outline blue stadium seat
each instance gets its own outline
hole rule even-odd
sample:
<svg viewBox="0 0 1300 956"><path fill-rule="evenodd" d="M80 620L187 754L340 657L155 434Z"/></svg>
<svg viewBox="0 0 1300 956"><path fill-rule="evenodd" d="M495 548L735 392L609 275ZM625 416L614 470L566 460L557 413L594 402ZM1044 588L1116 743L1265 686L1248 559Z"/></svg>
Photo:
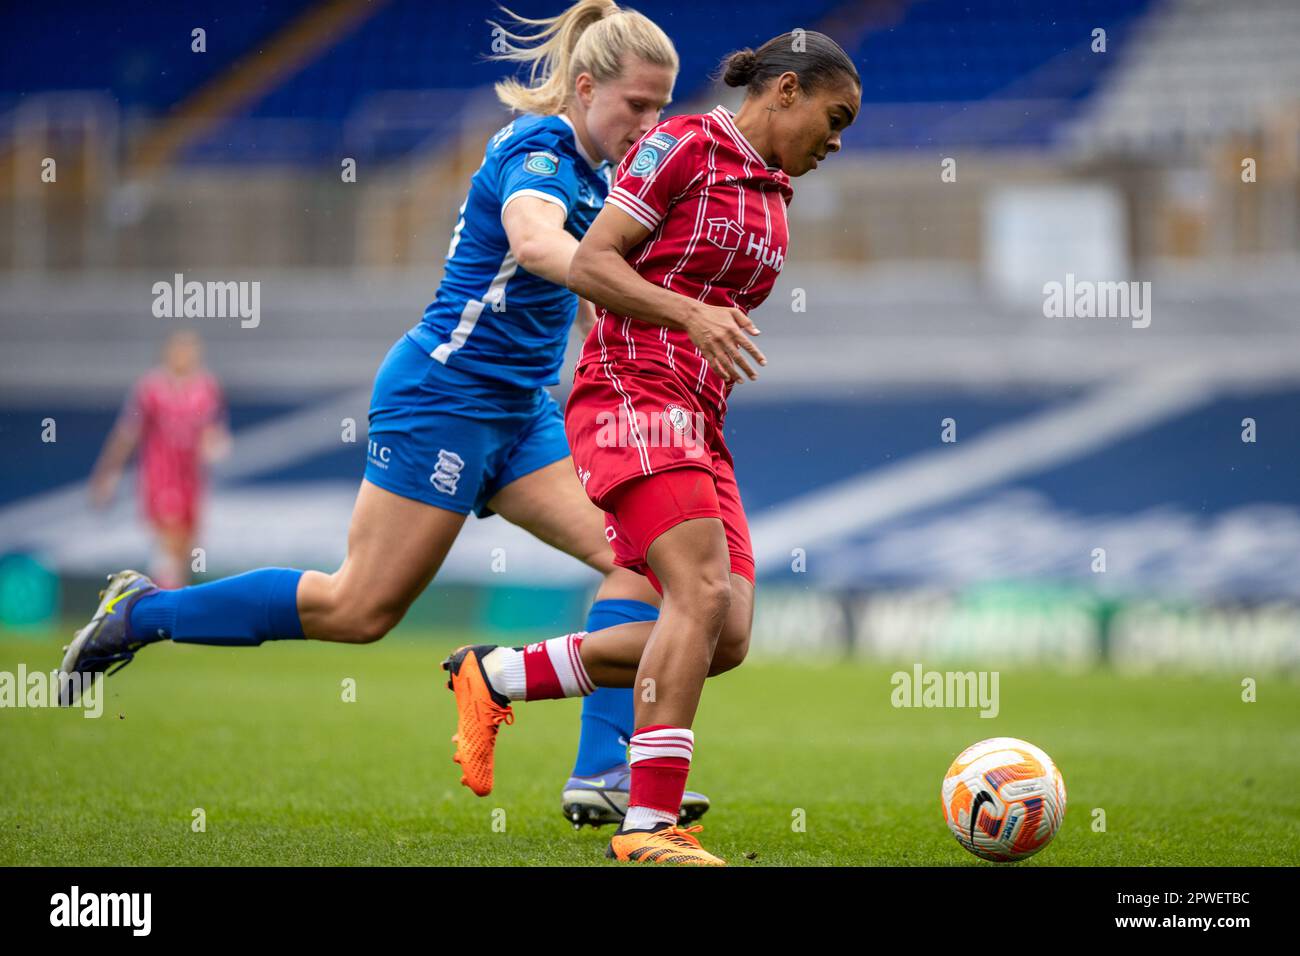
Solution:
<svg viewBox="0 0 1300 956"><path fill-rule="evenodd" d="M677 44L682 66L676 97L679 103L708 88L708 77L728 50L761 42L796 26L830 29L845 45L864 77L863 104L926 104L906 121L858 124L846 138L846 148L906 148L959 138L959 111L932 105L974 103L999 98L1052 100L1052 115L1032 116L1002 132L1010 146L1048 143L1056 125L1069 118L1121 51L1128 29L1146 10L1151 0L1087 0L1047 6L1004 0L913 0L891 15L897 4L842 0L782 0L745 5L741 16L732 0L646 0L633 5L664 27ZM384 161L462 127L445 121L445 98L430 96L427 119L421 123L419 91L484 89L508 71L487 59L495 6L483 0L431 4L424 0L388 0L338 40L184 151L183 159L206 162L319 162L343 154ZM111 91L127 115L162 116L316 5L308 0L209 0L172 7L128 0L109 9L81 2L74 17L64 8L34 8L9 16L10 53L0 65L0 107L34 90L98 89ZM355 123L377 109L375 96L390 91L408 91L408 127L357 141ZM562 8L563 0L513 0L506 5L527 16L547 16ZM1107 29L1109 53L1094 55L1088 47L1094 27ZM207 53L190 52L190 31L198 25L207 30Z"/></svg>

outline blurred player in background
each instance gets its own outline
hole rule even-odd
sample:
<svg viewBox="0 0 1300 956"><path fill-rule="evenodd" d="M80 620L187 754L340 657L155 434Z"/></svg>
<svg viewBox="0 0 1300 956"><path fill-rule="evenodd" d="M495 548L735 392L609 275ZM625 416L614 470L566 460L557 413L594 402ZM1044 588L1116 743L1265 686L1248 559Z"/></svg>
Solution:
<svg viewBox="0 0 1300 956"><path fill-rule="evenodd" d="M169 336L163 347L161 364L141 377L132 390L104 446L90 479L91 501L97 507L105 507L115 495L130 456L139 448L137 489L140 508L156 538L157 549L151 574L160 587L179 587L189 582L192 549L206 494L206 473L208 466L229 452L230 440L222 391L216 377L203 366L201 340L195 331L178 331Z"/></svg>
<svg viewBox="0 0 1300 956"><path fill-rule="evenodd" d="M600 572L604 577L583 631L553 650L560 665L586 633L658 616L658 596L643 577L615 565L601 513L586 497L572 467L561 411L544 386L557 384L570 328L577 316L584 334L595 313L565 287L570 261L608 193L610 170L655 123L670 100L679 64L672 42L654 22L609 0L581 0L555 18L515 21L533 29L524 36L501 30L496 58L531 65L528 86L512 80L497 84L500 101L522 115L492 136L454 228L441 285L421 321L391 348L376 377L370 410L367 467L353 512L345 562L336 573L269 568L204 585L166 592L136 571L114 575L91 622L77 634L63 661L64 672L103 673L154 640L246 646L287 637L358 643L378 640L394 627L435 575L471 510L483 518L496 513ZM633 729L632 691L588 686L577 762L562 792L562 809L574 824L621 821L631 781L626 748ZM465 765L462 782L481 795L492 788L491 763ZM708 810L707 797L686 792L679 810L688 821Z"/></svg>
<svg viewBox="0 0 1300 956"><path fill-rule="evenodd" d="M657 623L629 623L587 637L577 648L569 635L520 649L483 645L460 649L445 663L458 697L461 765L491 764L497 726L514 722L510 702L577 696L586 685L646 688L636 699L636 729L630 741L631 790L628 813L609 845L608 856L634 862L721 865L694 836L699 827L681 828L677 811L694 752L693 723L706 677L734 668L747 654L752 620L755 569L747 522L722 428L731 387L766 361L748 336L758 333L747 313L767 298L786 259L790 177L806 174L840 147L840 138L860 109L861 79L844 49L823 34L807 31L799 39L789 33L727 58L722 77L729 86L746 88L747 96L736 115L720 105L708 114L669 118L643 138L620 166L606 204L573 257L568 286L602 307L579 360L565 418L575 464L589 498L607 513L607 529L619 564L646 575L664 597ZM629 440L611 441L607 423L624 416Z"/></svg>

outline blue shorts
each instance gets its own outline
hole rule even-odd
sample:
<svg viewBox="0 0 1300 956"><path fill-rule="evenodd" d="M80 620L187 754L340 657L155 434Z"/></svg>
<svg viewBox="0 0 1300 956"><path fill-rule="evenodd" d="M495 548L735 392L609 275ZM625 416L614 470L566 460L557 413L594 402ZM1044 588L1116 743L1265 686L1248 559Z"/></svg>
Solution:
<svg viewBox="0 0 1300 956"><path fill-rule="evenodd" d="M461 514L473 511L483 518L493 513L486 504L497 492L519 478L569 456L562 413L554 399L543 388L514 388L477 377L439 363L407 335L392 347L376 374L370 409L366 480L392 493Z"/></svg>

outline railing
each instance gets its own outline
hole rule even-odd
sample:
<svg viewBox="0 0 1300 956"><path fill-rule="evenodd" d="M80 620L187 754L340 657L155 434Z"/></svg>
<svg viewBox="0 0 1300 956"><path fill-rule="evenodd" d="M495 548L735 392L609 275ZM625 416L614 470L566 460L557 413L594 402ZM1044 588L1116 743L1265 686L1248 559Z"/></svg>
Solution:
<svg viewBox="0 0 1300 956"><path fill-rule="evenodd" d="M427 267L435 271L486 138L506 117L486 91L416 91L377 94L341 124L297 119L236 120L186 153L185 162L142 176L130 165L131 147L143 134L139 124L124 124L111 100L97 93L58 93L28 98L0 117L0 270L18 274L94 269ZM1076 104L1070 99L1002 100L977 104L867 105L847 138L845 151L815 174L798 180L790 219L801 257L830 264L934 259L974 266L984 258L982 221L987 197L1002 186L1083 181L1112 185L1126 201L1133 259L1228 260L1241 255L1286 255L1300 251L1300 163L1294 145L1299 118L1285 113L1258 136L1156 157L1095 155L1068 147L1040 148ZM1252 184L1242 180L1241 157L1253 157L1268 174ZM355 182L342 168L345 158L357 160ZM54 160L54 181L46 181L46 159Z"/></svg>

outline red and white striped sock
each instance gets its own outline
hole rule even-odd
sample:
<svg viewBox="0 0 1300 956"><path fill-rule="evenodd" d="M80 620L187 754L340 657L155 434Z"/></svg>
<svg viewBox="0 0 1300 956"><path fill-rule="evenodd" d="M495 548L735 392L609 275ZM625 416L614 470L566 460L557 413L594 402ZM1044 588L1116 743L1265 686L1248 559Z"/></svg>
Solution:
<svg viewBox="0 0 1300 956"><path fill-rule="evenodd" d="M538 700L585 696L596 690L582 663L580 649L587 632L579 632L528 645L522 648L499 647L485 655L482 662L488 681L496 691L511 700Z"/></svg>
<svg viewBox="0 0 1300 956"><path fill-rule="evenodd" d="M660 725L651 725L637 730L631 738L629 749L629 762L631 769L629 809L622 826L623 831L652 829L658 823L677 823L693 752L694 736L690 729Z"/></svg>

